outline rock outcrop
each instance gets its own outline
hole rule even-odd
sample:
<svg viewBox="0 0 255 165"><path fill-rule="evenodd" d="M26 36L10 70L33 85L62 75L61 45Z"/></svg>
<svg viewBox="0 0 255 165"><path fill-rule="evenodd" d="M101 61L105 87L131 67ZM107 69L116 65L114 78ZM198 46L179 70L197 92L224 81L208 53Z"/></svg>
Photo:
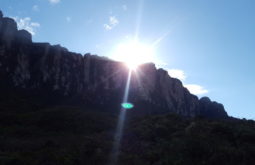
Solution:
<svg viewBox="0 0 255 165"><path fill-rule="evenodd" d="M224 109L223 105L216 102L212 102L208 97L204 97L199 100L199 105L200 111L199 109L201 116L210 116L212 118L223 118L227 115Z"/></svg>
<svg viewBox="0 0 255 165"><path fill-rule="evenodd" d="M12 93L18 93L27 97L36 97L47 100L44 102L79 104L86 106L97 106L114 111L119 107L122 100L129 71L122 63L97 56L88 54L83 55L71 52L64 48L58 45L53 46L47 43L33 43L31 34L24 30L17 30L17 25L13 19L3 17L0 11L0 85L1 95ZM184 88L180 80L170 77L166 71L162 69L156 69L155 64L149 63L140 66L137 71L132 73L129 94L129 99L135 106L133 112L138 115L167 113L171 112L190 117L199 116L199 115L216 118L226 118L227 114L222 105L211 101L207 98L198 99L197 96L190 94L188 90Z"/></svg>

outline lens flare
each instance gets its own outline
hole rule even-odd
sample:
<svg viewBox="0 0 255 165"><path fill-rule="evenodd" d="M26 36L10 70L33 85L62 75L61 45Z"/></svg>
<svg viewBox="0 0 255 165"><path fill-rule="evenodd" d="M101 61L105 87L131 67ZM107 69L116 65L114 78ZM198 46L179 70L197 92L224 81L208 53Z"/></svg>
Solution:
<svg viewBox="0 0 255 165"><path fill-rule="evenodd" d="M131 109L135 106L131 103L122 103L121 106L125 109Z"/></svg>
<svg viewBox="0 0 255 165"><path fill-rule="evenodd" d="M123 130L125 120L126 110L132 108L133 105L130 103L128 103L129 87L130 87L131 75L132 73L130 69L128 75L128 76L125 89L124 98L123 96L123 101L120 113L118 119L118 121L116 131L115 133L113 147L110 159L110 165L116 165L118 161L119 151L119 149L121 141ZM126 107L128 108L123 108Z"/></svg>

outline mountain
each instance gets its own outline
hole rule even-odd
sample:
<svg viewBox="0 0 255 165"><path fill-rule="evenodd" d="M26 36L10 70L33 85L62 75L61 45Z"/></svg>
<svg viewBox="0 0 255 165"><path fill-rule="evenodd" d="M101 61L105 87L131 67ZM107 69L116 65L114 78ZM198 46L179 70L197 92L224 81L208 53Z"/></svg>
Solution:
<svg viewBox="0 0 255 165"><path fill-rule="evenodd" d="M113 149L116 143L119 127L118 123L119 119L120 106L122 102L129 71L123 63L97 56L88 54L83 55L71 52L58 45L53 46L47 43L33 43L31 34L24 30L17 30L17 25L13 19L3 17L0 11L0 165L103 165L112 162ZM134 108L126 111L126 118L123 124L122 137L119 143L119 152L117 164L122 165L167 165L171 164L186 165L223 165L227 164L236 165L255 164L255 121L243 119L242 120L229 117L225 111L223 105L212 101L207 97L199 99L182 86L181 81L170 77L167 72L162 69L157 69L153 63L140 65L136 72L132 72L129 94L129 101L134 104Z"/></svg>
<svg viewBox="0 0 255 165"><path fill-rule="evenodd" d="M88 54L83 55L71 52L59 45L51 45L48 43L36 43L32 42L32 37L30 33L24 30L17 30L17 24L13 19L4 17L1 13L0 18L0 79L1 99L7 101L12 99L13 95L22 99L31 99L32 104L39 101L41 105L80 105L86 107L96 107L114 111L119 108L122 101L129 70L125 67L123 63L114 61L106 58ZM165 70L156 68L154 64L148 63L140 66L137 71L132 73L129 94L129 99L135 106L129 114L137 116L142 116L150 114L155 114L176 113L186 117L205 116L211 118L227 118L228 116L224 109L223 105L212 101L207 97L199 99L197 96L193 95L183 86L181 81L175 78L171 78Z"/></svg>

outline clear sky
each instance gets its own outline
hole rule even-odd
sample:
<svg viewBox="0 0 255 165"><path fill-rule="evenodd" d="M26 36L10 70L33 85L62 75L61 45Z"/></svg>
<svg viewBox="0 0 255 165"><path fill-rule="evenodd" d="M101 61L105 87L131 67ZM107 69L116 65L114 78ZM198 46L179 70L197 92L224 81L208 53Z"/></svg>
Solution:
<svg viewBox="0 0 255 165"><path fill-rule="evenodd" d="M33 35L33 41L38 42L48 42L52 44L59 44L67 48L72 51L84 54L88 52L102 56L110 56L114 48L119 44L137 35L140 42L150 44L157 42L156 54L158 65L169 71L170 74L180 78L187 87L200 97L205 95L216 101L223 103L229 115L236 117L251 119L255 119L255 7L255 0L0 0L0 8L6 16L15 18L18 23L19 27L29 30Z"/></svg>

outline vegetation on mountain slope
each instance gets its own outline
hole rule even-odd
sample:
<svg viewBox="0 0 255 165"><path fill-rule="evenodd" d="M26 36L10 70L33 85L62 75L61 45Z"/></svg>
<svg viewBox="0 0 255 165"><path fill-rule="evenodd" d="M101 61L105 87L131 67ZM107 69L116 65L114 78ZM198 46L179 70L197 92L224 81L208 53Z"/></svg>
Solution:
<svg viewBox="0 0 255 165"><path fill-rule="evenodd" d="M118 115L95 110L89 110L85 108L64 106L55 107L57 106L20 113L0 110L0 164L3 165L38 165L53 164L55 165L104 164L108 163L113 143L113 138L116 126ZM189 164L252 164L255 160L255 122L250 120L211 120L200 118L189 119L170 114L169 115L151 116L147 116L139 119L133 118L128 120L125 124L124 134L122 140L119 164L137 164L154 165L177 164L182 165Z"/></svg>

